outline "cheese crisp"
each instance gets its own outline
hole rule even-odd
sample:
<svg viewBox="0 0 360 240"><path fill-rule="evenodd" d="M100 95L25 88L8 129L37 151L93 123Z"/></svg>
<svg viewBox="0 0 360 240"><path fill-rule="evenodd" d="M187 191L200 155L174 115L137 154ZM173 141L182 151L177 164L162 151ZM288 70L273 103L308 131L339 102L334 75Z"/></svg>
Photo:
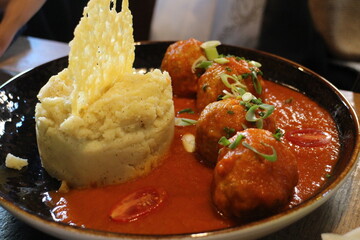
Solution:
<svg viewBox="0 0 360 240"><path fill-rule="evenodd" d="M77 114L83 109L92 103L107 91L109 87L114 84L119 76L125 73L131 73L134 59L134 44L132 22L132 16L128 6L128 0L122 2L122 11L117 13L114 6L110 11L110 0L92 0L84 10L83 17L74 32L75 37L70 44L71 50L69 56L69 69L71 76L75 79L74 86L72 108L73 114ZM116 6L116 0L112 5Z"/></svg>
<svg viewBox="0 0 360 240"><path fill-rule="evenodd" d="M81 187L98 186L123 182L147 173L161 162L162 155L170 145L174 129L174 111L170 78L168 73L157 70L144 74L133 73L134 45L131 13L128 7L128 0L122 1L122 10L118 13L115 9L116 1L104 0L90 0L74 33L74 38L70 43L69 66L56 75L51 77L47 84L40 90L35 114L37 139L39 151L43 166L51 176L67 182L71 187Z"/></svg>

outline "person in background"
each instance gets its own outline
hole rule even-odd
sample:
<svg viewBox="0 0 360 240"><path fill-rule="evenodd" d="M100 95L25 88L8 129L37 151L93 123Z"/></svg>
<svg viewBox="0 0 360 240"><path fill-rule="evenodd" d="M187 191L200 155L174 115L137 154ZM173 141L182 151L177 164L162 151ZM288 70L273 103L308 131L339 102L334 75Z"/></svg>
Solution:
<svg viewBox="0 0 360 240"><path fill-rule="evenodd" d="M192 37L202 41L211 40L219 40L224 44L256 49L272 53L299 63L313 70L326 78L338 88L360 92L360 71L348 64L354 62L354 66L360 66L360 19L357 12L360 6L360 0L295 0L291 1L281 0L176 0L130 0L129 4L133 15L134 35L135 41L150 40L182 40ZM1 7L5 6L4 19L0 24L0 56L11 41L16 31L27 19L31 18L24 31L24 35L65 42L69 42L73 37L73 31L82 16L83 8L89 0L0 0ZM16 26L10 30L6 19L13 19L18 15ZM5 17L10 11L14 11L14 16ZM43 4L45 4L35 16L30 18ZM25 15L21 15L19 9L26 9ZM117 0L117 10L122 0Z"/></svg>
<svg viewBox="0 0 360 240"><path fill-rule="evenodd" d="M0 58L9 46L17 34L58 41L69 43L73 38L73 32L81 17L84 9L89 0L0 0ZM134 35L136 41L147 40L149 33L149 25L151 21L155 0L129 0L129 6L133 13ZM118 0L116 9L120 10L122 1Z"/></svg>
<svg viewBox="0 0 360 240"><path fill-rule="evenodd" d="M181 40L190 38L194 38L200 41L214 40L218 40L225 44L252 48L256 48L258 45L266 0L196 0L184 0L180 1L164 0L157 0L154 11L154 15L152 20L150 40Z"/></svg>
<svg viewBox="0 0 360 240"><path fill-rule="evenodd" d="M35 15L45 2L47 0L0 0L0 14L1 18L0 27L0 56L2 56L5 51L9 46L18 32L29 20L33 15Z"/></svg>
<svg viewBox="0 0 360 240"><path fill-rule="evenodd" d="M294 61L322 75L340 89L349 90L360 92L360 19L358 12L360 5L360 0L294 0L290 1L280 0L186 0L179 1L167 0L156 0L150 35L150 40L180 40L192 37L201 41L212 40L219 40L224 44L256 49L275 54Z"/></svg>

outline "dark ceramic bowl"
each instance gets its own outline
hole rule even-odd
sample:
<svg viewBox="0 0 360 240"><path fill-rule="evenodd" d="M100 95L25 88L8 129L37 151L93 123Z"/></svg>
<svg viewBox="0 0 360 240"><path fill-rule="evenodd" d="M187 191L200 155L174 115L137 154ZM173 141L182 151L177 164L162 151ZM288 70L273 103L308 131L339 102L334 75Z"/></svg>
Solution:
<svg viewBox="0 0 360 240"><path fill-rule="evenodd" d="M305 94L330 112L337 125L340 137L341 147L339 160L334 169L333 177L309 200L292 209L271 217L246 225L208 232L179 235L156 236L110 233L75 227L53 221L48 207L42 203L43 192L59 189L59 182L50 177L41 166L36 143L34 109L37 102L36 96L40 89L49 79L53 75L57 73L67 66L67 58L62 58L48 63L14 77L0 88L0 144L1 148L0 157L0 204L16 216L33 226L55 236L61 237L65 239L171 239L234 239L247 239L260 237L275 231L288 225L309 213L326 201L342 184L355 166L359 150L359 126L357 117L353 108L340 92L329 82L317 74L295 63L273 55L257 51L225 45L219 47L219 52L241 56L260 62L266 79L285 85ZM137 45L136 50L135 68L158 68L170 42L150 42ZM17 171L5 168L4 163L7 152L17 156L29 159L29 165L25 170Z"/></svg>

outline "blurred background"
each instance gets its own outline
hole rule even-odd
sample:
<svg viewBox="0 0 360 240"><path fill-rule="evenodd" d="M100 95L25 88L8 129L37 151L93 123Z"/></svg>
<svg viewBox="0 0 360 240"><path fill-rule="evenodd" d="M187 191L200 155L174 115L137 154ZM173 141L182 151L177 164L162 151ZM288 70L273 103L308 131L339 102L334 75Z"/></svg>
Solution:
<svg viewBox="0 0 360 240"><path fill-rule="evenodd" d="M220 40L223 44L227 44L256 49L272 53L297 62L313 70L326 78L340 89L360 92L360 15L358 11L360 4L360 0L294 0L290 1L280 0L184 0L180 1L172 0L129 0L130 8L133 15L135 41L158 40L179 40L193 37L203 41L210 40ZM29 37L52 40L67 44L73 37L73 32L82 15L83 9L89 0L47 0L41 8L26 24L19 33L20 38ZM2 61L6 61L6 54L0 58L0 69ZM116 8L120 10L121 0L119 0Z"/></svg>

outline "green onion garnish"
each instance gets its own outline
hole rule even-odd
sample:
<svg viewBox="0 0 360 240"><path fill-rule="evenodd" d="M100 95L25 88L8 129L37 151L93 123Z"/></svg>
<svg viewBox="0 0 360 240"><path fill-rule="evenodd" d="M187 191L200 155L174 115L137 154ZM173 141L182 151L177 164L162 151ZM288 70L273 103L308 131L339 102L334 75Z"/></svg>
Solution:
<svg viewBox="0 0 360 240"><path fill-rule="evenodd" d="M210 67L212 65L212 61L203 61L199 63L194 67L197 68L206 69Z"/></svg>
<svg viewBox="0 0 360 240"><path fill-rule="evenodd" d="M253 60L250 60L249 63L258 68L260 68L262 66L261 63L258 62Z"/></svg>
<svg viewBox="0 0 360 240"><path fill-rule="evenodd" d="M256 122L260 120L258 119L264 119L271 115L275 108L273 105L263 104L259 104L261 105L254 105L250 107L245 116L246 120L250 122ZM266 111L262 112L261 116L259 117L256 116L256 110L260 108Z"/></svg>
<svg viewBox="0 0 360 240"><path fill-rule="evenodd" d="M186 113L193 114L194 114L194 111L190 108L185 108L187 109L183 109L179 111L178 110L178 114Z"/></svg>
<svg viewBox="0 0 360 240"><path fill-rule="evenodd" d="M264 115L263 114L262 119L264 119L270 116L273 112L275 108L274 105L264 104L259 105L260 108L264 110L265 110Z"/></svg>
<svg viewBox="0 0 360 240"><path fill-rule="evenodd" d="M195 60L192 64L192 67L191 68L193 73L197 72L196 71L196 67L197 69L199 64L200 65L202 62L207 61L206 57L204 56L200 56L199 58Z"/></svg>
<svg viewBox="0 0 360 240"><path fill-rule="evenodd" d="M223 129L226 134L226 137L229 138L234 134L236 130L234 128L224 127Z"/></svg>
<svg viewBox="0 0 360 240"><path fill-rule="evenodd" d="M276 129L274 134L273 135L276 140L280 141L281 139L284 135L283 131L282 130L278 128L279 129Z"/></svg>
<svg viewBox="0 0 360 240"><path fill-rule="evenodd" d="M263 129L263 119L260 118L260 119L256 121L256 127L259 129Z"/></svg>
<svg viewBox="0 0 360 240"><path fill-rule="evenodd" d="M234 97L233 98L241 97L244 93L246 93L247 88L246 85L241 82L242 79L235 75L231 75L223 73L219 75L222 82L225 86L231 90L231 92L224 90L222 91L225 93L225 97L223 99ZM230 78L231 82L230 84L229 80Z"/></svg>
<svg viewBox="0 0 360 240"><path fill-rule="evenodd" d="M234 115L235 114L234 111L230 110L228 110L227 113L231 115Z"/></svg>
<svg viewBox="0 0 360 240"><path fill-rule="evenodd" d="M211 61L219 57L218 51L217 51L216 47L222 44L221 43L220 41L208 41L201 44L201 48L203 48L205 52L207 59Z"/></svg>
<svg viewBox="0 0 360 240"><path fill-rule="evenodd" d="M231 85L228 80L229 78L235 81L236 83L237 79L236 76L233 76L223 73L220 76L221 80L226 87L231 88Z"/></svg>
<svg viewBox="0 0 360 240"><path fill-rule="evenodd" d="M223 146L227 146L231 144L231 142L224 136L223 136L219 139L218 143Z"/></svg>
<svg viewBox="0 0 360 240"><path fill-rule="evenodd" d="M219 64L225 64L229 62L231 62L227 59L222 57L220 58L215 58L213 61Z"/></svg>
<svg viewBox="0 0 360 240"><path fill-rule="evenodd" d="M277 155L276 151L273 146L267 145L269 144L261 143L265 146L271 147L271 148L273 152L271 155L269 155L261 153L256 149L247 143L246 142L242 142L242 145L247 148L251 150L255 153L262 157L271 162L275 162L277 159Z"/></svg>
<svg viewBox="0 0 360 240"><path fill-rule="evenodd" d="M253 83L255 90L258 94L261 94L262 92L262 86L257 76L259 72L258 72L254 70L252 70L251 75Z"/></svg>
<svg viewBox="0 0 360 240"><path fill-rule="evenodd" d="M241 134L238 134L235 140L229 145L227 146L231 149L234 149L240 144L241 140L245 138L245 136Z"/></svg>
<svg viewBox="0 0 360 240"><path fill-rule="evenodd" d="M232 69L230 67L226 67L225 70L228 72L232 72Z"/></svg>
<svg viewBox="0 0 360 240"><path fill-rule="evenodd" d="M196 120L185 118L175 118L175 126L187 126L194 125L198 122Z"/></svg>
<svg viewBox="0 0 360 240"><path fill-rule="evenodd" d="M260 98L253 98L251 101L251 103L259 105L263 104L262 103L262 99Z"/></svg>
<svg viewBox="0 0 360 240"><path fill-rule="evenodd" d="M242 100L246 102L248 102L255 98L255 96L254 96L249 92L245 92L242 96Z"/></svg>

